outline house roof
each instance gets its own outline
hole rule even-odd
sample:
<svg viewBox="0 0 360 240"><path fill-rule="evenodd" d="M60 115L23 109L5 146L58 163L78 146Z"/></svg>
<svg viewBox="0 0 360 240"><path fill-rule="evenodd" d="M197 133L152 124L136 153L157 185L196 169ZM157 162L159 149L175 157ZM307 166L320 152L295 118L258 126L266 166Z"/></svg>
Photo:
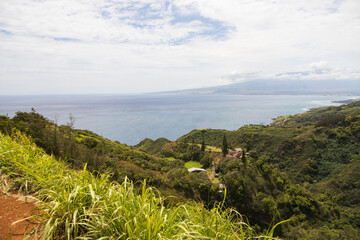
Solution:
<svg viewBox="0 0 360 240"><path fill-rule="evenodd" d="M190 172L206 172L206 170L201 168L191 168L187 170Z"/></svg>

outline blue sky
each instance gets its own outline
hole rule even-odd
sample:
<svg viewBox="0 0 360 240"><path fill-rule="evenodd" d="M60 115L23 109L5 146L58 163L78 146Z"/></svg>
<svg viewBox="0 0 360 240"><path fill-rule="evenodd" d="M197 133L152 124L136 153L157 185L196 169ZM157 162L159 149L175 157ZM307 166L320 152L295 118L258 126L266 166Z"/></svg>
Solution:
<svg viewBox="0 0 360 240"><path fill-rule="evenodd" d="M66 0L1 0L0 8L0 94L63 94L86 93L131 93L164 91L212 86L256 79L281 79L288 80L309 79L325 81L329 79L360 81L360 1L356 0L220 0Z"/></svg>

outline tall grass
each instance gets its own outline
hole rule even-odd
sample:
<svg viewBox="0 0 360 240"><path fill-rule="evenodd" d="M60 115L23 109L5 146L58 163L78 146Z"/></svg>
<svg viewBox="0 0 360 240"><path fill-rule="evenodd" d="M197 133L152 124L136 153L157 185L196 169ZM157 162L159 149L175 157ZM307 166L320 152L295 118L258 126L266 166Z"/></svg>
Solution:
<svg viewBox="0 0 360 240"><path fill-rule="evenodd" d="M26 136L16 132L12 137L0 135L0 165L1 173L8 176L13 184L13 188L22 189L26 186L27 191L32 192L40 203L42 215L37 216L42 222L42 229L41 233L43 239L160 239L250 239L254 238L269 239L271 237L256 237L251 228L242 221L240 214L230 209L223 210L221 203L209 211L200 203L182 205L175 207L165 207L164 200L156 190L146 186L145 181L141 189L135 189L133 183L125 179L124 183L109 182L106 174L95 176L85 168L81 171L70 170L63 162L57 160L52 156L47 155L33 144Z"/></svg>

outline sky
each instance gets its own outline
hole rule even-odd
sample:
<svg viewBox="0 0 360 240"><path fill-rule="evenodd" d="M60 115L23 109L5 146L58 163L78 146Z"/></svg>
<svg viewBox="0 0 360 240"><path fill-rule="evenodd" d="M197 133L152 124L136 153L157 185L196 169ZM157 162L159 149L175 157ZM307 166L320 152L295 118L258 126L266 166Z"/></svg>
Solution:
<svg viewBox="0 0 360 240"><path fill-rule="evenodd" d="M256 79L265 79L269 81L273 79L294 80L308 79L325 81L331 79L360 81L360 0L178 0L0 0L0 95L38 94L116 94L167 91L214 86Z"/></svg>

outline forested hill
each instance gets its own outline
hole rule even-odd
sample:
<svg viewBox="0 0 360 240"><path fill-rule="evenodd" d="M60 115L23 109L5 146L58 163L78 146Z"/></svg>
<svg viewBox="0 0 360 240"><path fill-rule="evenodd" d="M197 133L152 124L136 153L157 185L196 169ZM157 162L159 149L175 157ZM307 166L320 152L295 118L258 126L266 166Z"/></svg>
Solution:
<svg viewBox="0 0 360 240"><path fill-rule="evenodd" d="M194 130L178 139L177 142L190 142L201 143L205 138L206 144L221 147L224 135L226 136L228 145L232 148L240 147L243 148L252 155L265 155L269 157L269 163L287 172L290 178L297 182L302 182L306 181L311 183L323 180L330 175L337 172L350 163L353 158L360 152L360 100L351 104L334 107L329 107L314 109L305 113L289 116L284 116L276 118L271 125L248 125L234 131L211 129Z"/></svg>
<svg viewBox="0 0 360 240"><path fill-rule="evenodd" d="M251 160L264 167L279 171L286 174L291 183L304 187L312 197L316 200L315 209L320 206L321 211L314 215L320 216L329 210L331 216L326 224L324 220L309 220L303 221L289 231L293 231L301 229L304 223L311 224L318 227L318 231L307 227L306 239L359 239L360 219L360 172L360 101L346 105L315 109L301 114L278 117L269 125L251 125L242 127L238 130L232 131L209 129L194 130L188 134L179 138L178 142L188 142L201 143L205 138L205 144L221 147L225 137L230 148L241 148L248 152ZM282 204L275 199L277 209ZM229 175L227 171L224 180ZM322 229L325 225L327 230ZM345 233L351 234L346 237Z"/></svg>
<svg viewBox="0 0 360 240"><path fill-rule="evenodd" d="M178 146L185 145L193 146L191 159L185 157L185 161L193 161L197 162L209 170L213 166L220 182L226 185L228 192L227 203L246 215L252 223L262 226L272 220L291 219L290 223L280 227L280 234L287 239L360 239L360 233L360 181L360 101L345 105L315 109L301 114L278 117L269 125L248 125L234 131L230 131L215 129L202 129L194 130L178 139L174 144L165 139L152 140L147 138L136 146L140 149L150 152L159 156L178 157L189 156L189 151L184 154L179 153ZM246 158L239 159L228 154L226 156L221 154L224 149L224 139L229 149L242 148L245 153L249 153ZM210 163L207 157L201 154L200 148L211 156Z"/></svg>
<svg viewBox="0 0 360 240"><path fill-rule="evenodd" d="M184 161L180 158L173 158L161 157L150 154L138 149L116 141L111 141L87 130L80 130L72 128L71 118L68 124L59 126L52 121L33 111L31 112L17 112L13 119L6 116L0 116L0 131L4 134L10 135L19 131L23 132L32 138L36 145L44 149L46 153L51 154L67 163L71 168L82 169L86 163L88 169L97 173L110 173L111 180L121 182L127 177L140 187L142 181L146 180L147 184L157 188L165 196L174 196L174 198L169 198L165 200L170 201L179 202L194 199L203 199L205 203L214 201L223 197L217 194L218 188L212 184L206 174L192 175L188 172L184 165Z"/></svg>

